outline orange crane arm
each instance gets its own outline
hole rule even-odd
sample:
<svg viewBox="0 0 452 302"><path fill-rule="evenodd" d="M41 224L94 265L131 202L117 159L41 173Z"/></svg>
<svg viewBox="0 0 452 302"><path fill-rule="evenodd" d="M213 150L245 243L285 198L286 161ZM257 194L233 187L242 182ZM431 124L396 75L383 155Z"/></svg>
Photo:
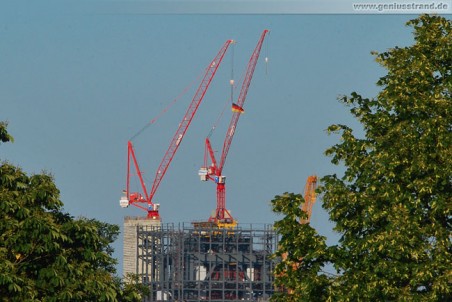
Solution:
<svg viewBox="0 0 452 302"><path fill-rule="evenodd" d="M312 213L312 208L316 201L316 195L315 191L317 186L317 176L313 175L308 177L305 185L304 192L304 197L305 203L301 206L302 210L309 216L305 219L300 219L300 224L309 224ZM300 263L292 263L292 269L296 271ZM286 253L281 255L283 261L287 259L288 254ZM289 288L285 288L289 293L293 293L293 289ZM299 262L301 262L303 258L299 258ZM285 287L278 289L283 291ZM279 276L282 276L286 273L283 273Z"/></svg>
<svg viewBox="0 0 452 302"><path fill-rule="evenodd" d="M307 219L300 219L300 223L304 224L310 222L310 217L311 219L313 205L315 204L316 200L316 195L315 191L317 186L317 176L313 175L308 177L305 185L304 192L304 196L303 196L305 201L303 205L302 204L302 209L306 214L307 212Z"/></svg>

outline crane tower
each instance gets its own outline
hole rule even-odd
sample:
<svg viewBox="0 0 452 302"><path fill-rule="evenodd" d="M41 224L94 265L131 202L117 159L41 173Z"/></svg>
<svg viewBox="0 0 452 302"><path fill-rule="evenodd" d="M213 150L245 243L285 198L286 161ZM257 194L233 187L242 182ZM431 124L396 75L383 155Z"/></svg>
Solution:
<svg viewBox="0 0 452 302"><path fill-rule="evenodd" d="M209 222L217 226L222 227L232 228L236 226L237 222L226 208L226 178L222 173L231 144L234 135L236 131L238 122L241 115L244 112L243 107L253 75L265 37L269 31L268 30L264 30L260 37L248 63L246 72L237 102L232 104L232 108L233 114L224 141L220 161L216 160L215 155L208 136L206 139L205 144L204 166L199 171L200 180L206 181L210 180L216 183L217 189L217 204L216 209L213 215L209 217ZM208 166L208 156L211 160L211 164Z"/></svg>

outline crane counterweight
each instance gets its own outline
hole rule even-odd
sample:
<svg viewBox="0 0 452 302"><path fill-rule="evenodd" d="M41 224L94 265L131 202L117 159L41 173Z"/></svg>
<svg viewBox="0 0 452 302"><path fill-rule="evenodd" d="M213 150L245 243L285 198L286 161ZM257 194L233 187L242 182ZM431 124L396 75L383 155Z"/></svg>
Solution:
<svg viewBox="0 0 452 302"><path fill-rule="evenodd" d="M120 202L120 206L123 208L127 208L129 205L129 200L127 196L123 195L122 197L121 195Z"/></svg>

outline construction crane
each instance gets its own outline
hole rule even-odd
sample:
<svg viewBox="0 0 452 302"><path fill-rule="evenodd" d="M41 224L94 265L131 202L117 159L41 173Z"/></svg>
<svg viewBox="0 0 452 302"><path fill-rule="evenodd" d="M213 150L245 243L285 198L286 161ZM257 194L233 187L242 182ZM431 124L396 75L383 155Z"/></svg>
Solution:
<svg viewBox="0 0 452 302"><path fill-rule="evenodd" d="M305 201L302 206L302 211L303 211L307 214L307 218L303 219L300 219L300 223L303 224L309 223L311 218L313 205L315 204L316 200L316 195L315 191L317 186L317 176L313 175L308 177L305 185L304 192L304 196L303 196Z"/></svg>
<svg viewBox="0 0 452 302"><path fill-rule="evenodd" d="M301 207L302 211L307 214L307 218L300 218L300 224L309 224L311 218L313 205L315 204L316 200L316 193L315 191L317 187L317 175L312 175L307 178L303 194L304 202ZM292 263L292 270L296 271L304 258L300 257L299 262ZM287 291L290 295L295 291L291 288L287 288L283 286L283 287L279 288L279 291ZM282 261L287 259L288 254L286 253L282 254ZM280 275L282 276L286 273L284 272Z"/></svg>
<svg viewBox="0 0 452 302"><path fill-rule="evenodd" d="M228 48L234 41L228 39L206 69L205 74L186 112L181 121L175 134L172 139L168 148L156 172L151 190L148 192L143 178L143 174L139 167L131 140L128 143L127 176L126 187L120 200L120 207L128 207L130 204L143 210L147 211L147 218L152 219L161 220L159 212L159 204L153 202L153 198L183 138L202 100ZM141 185L142 192L130 192L130 180L132 176L131 171L131 160ZM140 205L147 204L147 206Z"/></svg>
<svg viewBox="0 0 452 302"><path fill-rule="evenodd" d="M226 160L239 119L244 110L243 107L255 68L258 60L262 45L269 30L264 30L250 58L237 102L232 104L233 113L226 135L223 145L221 156L219 163L217 161L208 136L206 139L205 144L204 166L199 171L200 180L206 181L210 180L215 182L217 186L217 206L214 214L210 216L208 221L220 227L232 228L236 226L237 222L226 208L225 188L226 178L222 173ZM210 157L212 163L208 167L208 157Z"/></svg>

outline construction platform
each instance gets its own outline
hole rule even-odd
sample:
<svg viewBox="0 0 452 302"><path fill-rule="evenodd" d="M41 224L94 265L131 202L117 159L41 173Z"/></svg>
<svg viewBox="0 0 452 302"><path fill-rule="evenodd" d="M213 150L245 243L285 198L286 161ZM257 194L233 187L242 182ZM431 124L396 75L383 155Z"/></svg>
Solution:
<svg viewBox="0 0 452 302"><path fill-rule="evenodd" d="M200 223L178 224L148 224L144 221L135 220L129 217L125 224L129 221L129 231L132 227L136 233L135 239L136 253L134 269L142 283L149 285L152 294L143 301L268 301L273 292L274 270L276 261L270 257L276 251L278 239L272 225L237 225L234 229L220 228L214 225ZM130 223L130 219L139 223Z"/></svg>

